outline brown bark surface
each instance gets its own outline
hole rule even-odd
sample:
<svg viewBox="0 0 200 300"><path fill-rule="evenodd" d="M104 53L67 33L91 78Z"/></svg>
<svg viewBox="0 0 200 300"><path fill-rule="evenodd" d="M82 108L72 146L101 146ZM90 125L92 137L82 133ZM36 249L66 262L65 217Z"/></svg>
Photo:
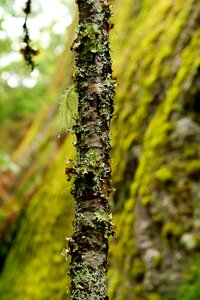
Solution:
<svg viewBox="0 0 200 300"><path fill-rule="evenodd" d="M75 84L78 95L78 115L74 129L77 139L76 147L77 149L77 162L70 162L66 172L68 174L72 172L75 178L75 184L72 193L76 201L76 212L73 237L68 240L69 244L71 259L70 271L71 281L71 293L72 299L108 299L107 295L105 282L107 270L108 239L111 232L111 218L109 204L109 195L111 191L110 144L110 123L113 111L114 83L111 73L112 73L108 35L110 28L109 18L111 14L108 1L94 0L96 1L77 1L79 12L79 24L77 37L74 42L72 47L76 54L76 61Z"/></svg>

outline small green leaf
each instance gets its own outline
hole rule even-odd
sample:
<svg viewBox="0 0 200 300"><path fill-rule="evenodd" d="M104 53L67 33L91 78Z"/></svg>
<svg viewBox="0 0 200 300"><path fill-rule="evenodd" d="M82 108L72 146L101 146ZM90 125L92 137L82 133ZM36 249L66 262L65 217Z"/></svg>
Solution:
<svg viewBox="0 0 200 300"><path fill-rule="evenodd" d="M78 102L77 95L75 91L75 86L73 85L72 84L69 88L64 91L59 100L59 121L58 119L59 125L59 133L65 132L71 129L73 125L73 123L77 114L78 106Z"/></svg>

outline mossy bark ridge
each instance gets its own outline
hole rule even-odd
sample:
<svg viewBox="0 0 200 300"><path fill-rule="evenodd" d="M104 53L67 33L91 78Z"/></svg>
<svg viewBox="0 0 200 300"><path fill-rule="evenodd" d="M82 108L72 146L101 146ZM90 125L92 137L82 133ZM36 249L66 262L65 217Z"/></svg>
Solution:
<svg viewBox="0 0 200 300"><path fill-rule="evenodd" d="M70 272L71 280L71 299L108 299L105 281L107 269L108 238L111 233L111 217L109 203L109 195L111 191L110 144L110 123L113 111L113 104L115 80L112 79L112 71L111 60L109 50L109 31L111 27L109 20L111 13L110 7L107 0L89 0L85 1L77 1L79 12L79 24L77 36L71 48L76 52L76 69L74 81L78 95L78 115L74 129L77 139L76 145L77 151L77 158L76 162L70 162L66 169L66 173L74 175L74 188L72 193L76 201L76 211L74 228L74 232L72 238L68 240L71 258Z"/></svg>

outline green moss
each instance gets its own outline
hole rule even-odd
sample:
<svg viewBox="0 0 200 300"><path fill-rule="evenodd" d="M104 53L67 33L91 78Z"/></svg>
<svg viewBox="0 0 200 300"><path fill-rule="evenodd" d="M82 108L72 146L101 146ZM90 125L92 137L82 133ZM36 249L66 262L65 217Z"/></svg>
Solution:
<svg viewBox="0 0 200 300"><path fill-rule="evenodd" d="M52 166L44 179L44 183L32 200L30 205L24 217L21 222L19 231L17 237L6 261L3 271L1 275L0 288L1 300L8 300L12 298L22 300L31 299L44 300L52 297L55 299L62 299L65 294L67 285L69 285L69 280L65 275L67 267L61 255L61 252L65 245L65 236L71 234L72 227L71 223L73 216L73 203L71 200L69 189L66 185L66 180L64 172L65 148L64 144L56 160ZM67 143L72 144L72 140L69 136ZM73 155L72 147L68 155Z"/></svg>
<svg viewBox="0 0 200 300"><path fill-rule="evenodd" d="M200 160L192 160L188 162L187 163L185 167L186 171L186 172L190 177L196 179L194 178L199 179L200 177Z"/></svg>
<svg viewBox="0 0 200 300"><path fill-rule="evenodd" d="M183 155L186 159L190 159L193 158L198 157L198 147L197 147L190 145L190 147L184 149L184 151Z"/></svg>
<svg viewBox="0 0 200 300"><path fill-rule="evenodd" d="M164 298L160 298L162 297L157 293L152 293L148 296L148 300L161 300Z"/></svg>
<svg viewBox="0 0 200 300"><path fill-rule="evenodd" d="M173 181L173 175L170 169L166 167L163 167L161 168L155 172L155 175L156 179L163 183Z"/></svg>
<svg viewBox="0 0 200 300"><path fill-rule="evenodd" d="M153 261L153 265L155 269L159 269L161 265L162 261L162 257L163 257L161 253L159 253L159 255L154 256Z"/></svg>
<svg viewBox="0 0 200 300"><path fill-rule="evenodd" d="M157 214L153 215L152 219L153 221L154 222L159 225L162 225L163 221L164 223L165 217L164 213L158 212Z"/></svg>
<svg viewBox="0 0 200 300"><path fill-rule="evenodd" d="M144 269L143 263L139 259L135 259L132 267L130 271L130 276L135 280L137 281L135 282L141 282L144 277L145 270Z"/></svg>
<svg viewBox="0 0 200 300"><path fill-rule="evenodd" d="M161 268L157 273L148 269L148 265L144 263L144 279L148 274L160 280L167 270L162 269L162 263L167 260L167 246L166 239L179 240L185 228L184 218L188 218L193 210L190 200L194 197L192 182L188 182L188 176L193 179L185 170L186 166L192 158L198 159L199 147L194 140L187 143L181 135L176 133L176 122L186 113L183 108L186 98L190 99L191 88L197 75L200 62L198 53L200 33L196 22L192 31L190 22L194 22L194 14L199 8L199 4L191 1L159 1L155 4L151 1L141 1L139 7L134 0L134 8L138 10L131 22L123 22L133 11L133 5L131 1L125 0L124 6L116 7L117 12L116 31L118 35L110 37L114 45L118 44L113 57L119 84L116 95L116 112L117 118L113 120L113 178L115 187L123 190L125 183L125 176L133 166L130 162L131 155L135 158L131 150L137 145L140 149L140 153L137 157L138 164L133 173L131 183L127 193L122 193L114 200L124 203L123 212L117 215L118 233L117 241L111 247L111 259L112 263L109 283L117 281L115 289L120 293L129 280L130 270L133 270L134 263L137 258L137 251L143 254L143 250L138 249L141 239L145 239L156 247L160 238L160 247L164 250L154 263L155 270ZM163 299L176 299L176 292L171 290L170 283L167 292L166 283L161 284L162 292L153 293L152 297ZM135 288L132 283L131 296L135 299L147 299L145 292L149 295L144 280L140 295L136 295ZM173 264L172 269L176 267L175 250L177 243L171 246ZM150 225L143 231L137 229L145 222ZM123 275L120 281L119 272L115 272L117 268ZM111 299L115 299L116 294L112 292ZM127 299L121 295L118 299ZM191 222L186 224L191 227ZM126 267L129 262L130 268ZM134 284L137 279L133 279Z"/></svg>
<svg viewBox="0 0 200 300"><path fill-rule="evenodd" d="M150 204L152 200L152 196L150 195L145 195L147 196L143 196L141 203L146 206L146 205Z"/></svg>
<svg viewBox="0 0 200 300"><path fill-rule="evenodd" d="M143 291L143 287L142 284L136 284L135 287L135 294L139 296L140 296Z"/></svg>
<svg viewBox="0 0 200 300"><path fill-rule="evenodd" d="M161 234L163 238L167 238L168 239L172 238L176 238L180 237L183 231L183 227L182 229L181 226L175 223L170 222L168 223L167 223L163 226Z"/></svg>

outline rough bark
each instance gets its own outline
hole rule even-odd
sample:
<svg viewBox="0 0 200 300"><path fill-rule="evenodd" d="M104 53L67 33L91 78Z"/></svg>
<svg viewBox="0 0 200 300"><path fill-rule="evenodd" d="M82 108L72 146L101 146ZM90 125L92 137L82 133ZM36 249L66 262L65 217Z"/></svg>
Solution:
<svg viewBox="0 0 200 300"><path fill-rule="evenodd" d="M76 212L73 237L68 240L69 244L71 259L70 271L71 281L71 295L72 299L108 299L107 295L105 282L107 271L108 238L111 233L111 218L109 206L109 195L111 191L110 144L110 123L113 111L113 106L114 88L115 82L112 78L111 60L109 50L109 31L111 26L109 20L111 13L108 1L96 0L89 0L85 1L77 1L79 12L79 24L77 37L74 42L72 48L76 53L76 61L75 84L78 95L78 114L76 124L74 128L77 139L76 147L77 149L77 161L68 163L73 165L65 169L68 174L72 172L75 178L75 186L72 193L76 201Z"/></svg>

